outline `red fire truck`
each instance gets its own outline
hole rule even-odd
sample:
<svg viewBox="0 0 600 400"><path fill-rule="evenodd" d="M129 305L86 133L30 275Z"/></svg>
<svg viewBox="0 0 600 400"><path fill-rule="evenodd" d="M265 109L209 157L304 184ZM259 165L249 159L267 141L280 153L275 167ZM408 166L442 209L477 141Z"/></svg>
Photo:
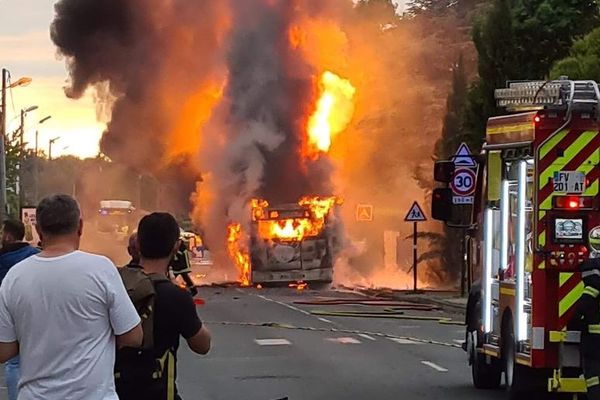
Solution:
<svg viewBox="0 0 600 400"><path fill-rule="evenodd" d="M456 205L449 185L455 172L453 161L438 161L435 167L435 177L442 185L433 192L432 216L452 226L470 229L473 240L465 255L480 276L471 293L467 313L467 337L466 344L474 385L479 388L498 388L503 374L510 399L516 399L532 392L582 393L587 390L581 372L579 348L580 332L568 331L567 326L584 287L577 269L585 259L599 250L594 248L600 237L600 200L599 191L600 169L600 90L594 81L572 81L565 78L555 81L510 82L507 88L495 90L498 106L508 110L507 115L491 118L488 123L485 142L481 154L474 157L479 166L474 204L465 215L464 205Z"/></svg>

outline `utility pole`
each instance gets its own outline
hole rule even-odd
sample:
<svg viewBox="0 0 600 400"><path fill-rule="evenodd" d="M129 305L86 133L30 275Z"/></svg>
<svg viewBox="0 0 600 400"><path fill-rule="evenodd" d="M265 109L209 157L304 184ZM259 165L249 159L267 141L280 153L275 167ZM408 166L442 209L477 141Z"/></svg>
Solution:
<svg viewBox="0 0 600 400"><path fill-rule="evenodd" d="M9 85L8 83L10 76L8 69L2 68L1 75L0 109L0 220L4 220L7 215L7 201L6 184L7 180L6 171L6 139L7 111L6 94L7 90L20 86L26 86L31 83L32 79L27 77L23 77Z"/></svg>
<svg viewBox="0 0 600 400"><path fill-rule="evenodd" d="M37 206L39 193L39 161L38 144L39 132L36 128L35 137L34 163L33 174L33 204Z"/></svg>
<svg viewBox="0 0 600 400"><path fill-rule="evenodd" d="M34 159L35 163L33 171L33 178L34 182L33 193L33 201L36 206L38 202L39 192L39 131L40 130L36 129L35 138L35 157ZM49 120L52 116L47 116L39 121L38 126Z"/></svg>
<svg viewBox="0 0 600 400"><path fill-rule="evenodd" d="M0 112L0 218L2 221L6 219L7 212L6 191L6 159L5 154L6 132L6 96L8 76L8 70L2 68L2 76Z"/></svg>
<svg viewBox="0 0 600 400"><path fill-rule="evenodd" d="M23 172L24 150L24 144L25 122L25 117L26 111L22 108L20 112L19 149L19 158L18 169L17 184L19 199L19 207L22 208L25 202L25 196L23 185Z"/></svg>
<svg viewBox="0 0 600 400"><path fill-rule="evenodd" d="M19 143L19 160L18 167L17 186L19 198L19 207L21 208L25 205L25 201L24 180L23 173L25 149L24 147L25 145L24 137L25 131L25 116L30 112L38 109L38 106L32 106L26 109L21 109L20 116Z"/></svg>

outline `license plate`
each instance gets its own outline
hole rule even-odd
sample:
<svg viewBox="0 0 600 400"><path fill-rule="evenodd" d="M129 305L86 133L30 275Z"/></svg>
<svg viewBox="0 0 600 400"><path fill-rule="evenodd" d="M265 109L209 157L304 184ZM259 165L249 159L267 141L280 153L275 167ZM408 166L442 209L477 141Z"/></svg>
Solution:
<svg viewBox="0 0 600 400"><path fill-rule="evenodd" d="M561 171L554 173L553 182L553 191L556 193L566 193L581 194L586 190L585 183L586 185L584 172L574 171Z"/></svg>

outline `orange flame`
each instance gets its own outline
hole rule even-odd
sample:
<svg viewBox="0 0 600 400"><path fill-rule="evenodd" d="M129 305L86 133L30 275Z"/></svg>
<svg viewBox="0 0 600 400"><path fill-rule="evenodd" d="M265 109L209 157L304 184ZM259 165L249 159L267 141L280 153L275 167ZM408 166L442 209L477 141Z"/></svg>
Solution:
<svg viewBox="0 0 600 400"><path fill-rule="evenodd" d="M258 204L263 205L268 203L253 200L252 204L253 216L257 216L259 236L264 239L277 239L289 241L300 241L307 237L312 237L317 236L322 232L326 219L334 205L341 204L341 200L335 196L329 197L307 196L301 199L297 204L308 209L304 217L277 219L278 215L277 211L271 211L267 219L264 208L255 206Z"/></svg>
<svg viewBox="0 0 600 400"><path fill-rule="evenodd" d="M288 287L291 288L296 288L297 291L302 291L308 288L308 284L302 281L300 281L296 283L292 283L288 284Z"/></svg>
<svg viewBox="0 0 600 400"><path fill-rule="evenodd" d="M249 252L243 248L242 241L242 228L240 223L233 223L228 226L227 232L228 231L227 239L228 251L231 258L234 262L239 272L239 281L242 287L249 287L251 283L251 269Z"/></svg>
<svg viewBox="0 0 600 400"><path fill-rule="evenodd" d="M347 127L351 120L354 112L354 105L353 101L356 90L350 81L342 78L330 71L325 71L320 78L319 84L320 96L316 104L316 109L309 119L307 128L308 140L307 156L312 159L317 159L321 153L327 153L331 146L333 138Z"/></svg>

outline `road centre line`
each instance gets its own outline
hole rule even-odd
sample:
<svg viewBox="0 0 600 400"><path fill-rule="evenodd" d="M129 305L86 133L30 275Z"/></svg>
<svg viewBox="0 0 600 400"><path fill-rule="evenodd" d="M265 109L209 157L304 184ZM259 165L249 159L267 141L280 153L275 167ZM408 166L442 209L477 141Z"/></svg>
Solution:
<svg viewBox="0 0 600 400"><path fill-rule="evenodd" d="M373 341L375 341L377 340L373 337L367 334L366 334L361 333L357 335L365 339Z"/></svg>
<svg viewBox="0 0 600 400"><path fill-rule="evenodd" d="M280 305L306 315L312 316L312 314L306 311L286 303L275 300L262 295L258 295L258 297L266 301L272 302Z"/></svg>
<svg viewBox="0 0 600 400"><path fill-rule="evenodd" d="M427 366L439 372L448 372L448 369L447 369L436 364L430 361L421 361L422 364Z"/></svg>
<svg viewBox="0 0 600 400"><path fill-rule="evenodd" d="M350 337L340 337L338 338L328 338L325 340L332 342L334 342L342 344L360 344L362 343L358 340L354 338Z"/></svg>
<svg viewBox="0 0 600 400"><path fill-rule="evenodd" d="M286 303L272 299L269 298L263 295L256 295L260 298L266 301L272 302L280 305L292 310L299 312L303 314L311 317L315 317L314 315L307 311ZM335 323L325 318L319 317L317 317L318 320L322 322L330 324L334 324Z"/></svg>
<svg viewBox="0 0 600 400"><path fill-rule="evenodd" d="M272 346L287 345L291 345L290 341L286 339L255 339L255 343L256 343L261 346Z"/></svg>
<svg viewBox="0 0 600 400"><path fill-rule="evenodd" d="M405 345L409 344L410 345L420 345L421 343L412 340L401 338L389 338L390 340L395 342L399 344Z"/></svg>

